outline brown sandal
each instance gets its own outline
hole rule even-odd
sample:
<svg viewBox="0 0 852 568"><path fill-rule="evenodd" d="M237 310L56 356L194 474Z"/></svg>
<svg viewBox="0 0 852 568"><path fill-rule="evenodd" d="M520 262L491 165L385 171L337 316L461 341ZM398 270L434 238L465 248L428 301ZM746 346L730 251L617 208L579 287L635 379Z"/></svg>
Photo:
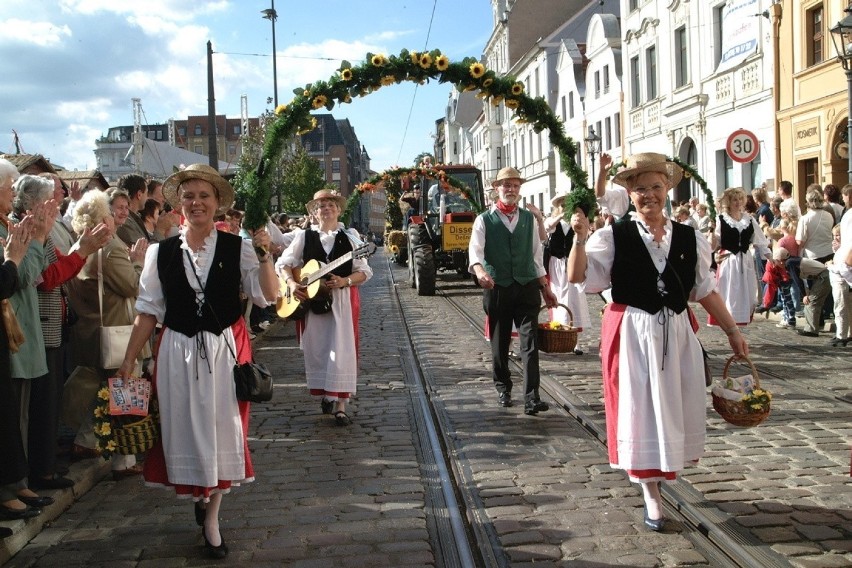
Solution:
<svg viewBox="0 0 852 568"><path fill-rule="evenodd" d="M352 422L349 416L343 410L339 410L334 413L335 422L339 426L346 426L351 424Z"/></svg>

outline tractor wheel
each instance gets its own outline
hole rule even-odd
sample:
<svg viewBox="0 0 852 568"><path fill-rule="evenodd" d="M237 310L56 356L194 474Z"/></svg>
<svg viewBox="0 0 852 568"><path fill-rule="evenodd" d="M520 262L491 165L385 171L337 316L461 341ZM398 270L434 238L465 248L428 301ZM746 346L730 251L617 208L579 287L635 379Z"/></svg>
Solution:
<svg viewBox="0 0 852 568"><path fill-rule="evenodd" d="M409 276L411 286L417 289L420 296L432 296L435 292L436 269L434 252L424 224L410 224L408 230Z"/></svg>

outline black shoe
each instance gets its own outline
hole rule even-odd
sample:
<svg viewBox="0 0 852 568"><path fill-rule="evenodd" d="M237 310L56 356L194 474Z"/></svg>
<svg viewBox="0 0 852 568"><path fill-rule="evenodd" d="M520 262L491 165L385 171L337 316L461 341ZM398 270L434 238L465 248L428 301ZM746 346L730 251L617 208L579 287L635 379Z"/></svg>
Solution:
<svg viewBox="0 0 852 568"><path fill-rule="evenodd" d="M334 413L335 422L337 426L349 426L352 422L351 418L347 415L345 411L339 410Z"/></svg>
<svg viewBox="0 0 852 568"><path fill-rule="evenodd" d="M195 518L197 525L203 527L206 516L206 509L201 501L196 501L194 504L194 510Z"/></svg>
<svg viewBox="0 0 852 568"><path fill-rule="evenodd" d="M833 347L838 347L843 346L845 347L849 341L848 339L843 339L835 337L830 340L829 345Z"/></svg>
<svg viewBox="0 0 852 568"><path fill-rule="evenodd" d="M547 403L540 400L534 400L526 403L524 409L525 414L530 415L535 415L539 412L544 412L549 410L549 406Z"/></svg>
<svg viewBox="0 0 852 568"><path fill-rule="evenodd" d="M57 489L66 489L74 486L74 481L67 478L55 475L49 478L35 477L29 477L29 487L36 490Z"/></svg>
<svg viewBox="0 0 852 568"><path fill-rule="evenodd" d="M0 520L19 520L28 519L39 515L42 513L41 509L31 507L28 505L23 509L14 509L1 505L0 506Z"/></svg>
<svg viewBox="0 0 852 568"><path fill-rule="evenodd" d="M321 401L321 410L323 414L331 414L333 410L334 405L334 401L328 400L324 398Z"/></svg>
<svg viewBox="0 0 852 568"><path fill-rule="evenodd" d="M769 308L764 307L760 306L762 307L757 307L755 310L755 314L763 314L768 312L769 310Z"/></svg>
<svg viewBox="0 0 852 568"><path fill-rule="evenodd" d="M50 497L44 496L36 496L32 497L28 496L22 496L18 495L17 499L29 506L34 508L39 509L46 507L54 503L54 499Z"/></svg>
<svg viewBox="0 0 852 568"><path fill-rule="evenodd" d="M12 529L5 527L0 527L0 539L4 539L14 534L14 532Z"/></svg>
<svg viewBox="0 0 852 568"><path fill-rule="evenodd" d="M202 535L204 540L206 553L209 557L215 559L225 559L228 555L228 548L223 537L221 544L217 546L213 546L209 541L206 536L204 527L202 527Z"/></svg>
<svg viewBox="0 0 852 568"><path fill-rule="evenodd" d="M801 336L812 337L819 337L819 336L818 332L812 331L807 331L802 329L798 329L797 328L796 333Z"/></svg>
<svg viewBox="0 0 852 568"><path fill-rule="evenodd" d="M499 394L498 401L499 406L504 407L510 407L513 405L510 392L503 392Z"/></svg>
<svg viewBox="0 0 852 568"><path fill-rule="evenodd" d="M647 506L643 510L644 523L647 527L656 532L660 532L663 528L665 523L665 517L661 517L660 519L650 519L647 510Z"/></svg>

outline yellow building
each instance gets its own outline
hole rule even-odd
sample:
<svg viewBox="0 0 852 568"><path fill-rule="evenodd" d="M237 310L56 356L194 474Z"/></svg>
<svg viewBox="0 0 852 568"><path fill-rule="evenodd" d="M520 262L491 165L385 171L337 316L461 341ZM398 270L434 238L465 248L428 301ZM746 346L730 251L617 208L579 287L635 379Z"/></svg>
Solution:
<svg viewBox="0 0 852 568"><path fill-rule="evenodd" d="M792 181L796 198L803 207L805 189L810 183L844 185L849 182L849 142L847 138L849 95L846 77L833 45L830 29L846 16L846 2L841 0L784 0L770 6L768 12L775 24L777 89L776 110L778 133L777 161L780 179Z"/></svg>

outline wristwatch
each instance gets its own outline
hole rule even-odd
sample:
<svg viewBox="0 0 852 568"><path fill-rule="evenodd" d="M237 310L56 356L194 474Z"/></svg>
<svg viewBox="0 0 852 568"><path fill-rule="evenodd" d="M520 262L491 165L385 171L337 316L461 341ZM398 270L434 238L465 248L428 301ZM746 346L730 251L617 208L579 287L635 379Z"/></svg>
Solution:
<svg viewBox="0 0 852 568"><path fill-rule="evenodd" d="M352 281L351 277L348 277L347 280L347 286L350 287L352 286Z"/></svg>

